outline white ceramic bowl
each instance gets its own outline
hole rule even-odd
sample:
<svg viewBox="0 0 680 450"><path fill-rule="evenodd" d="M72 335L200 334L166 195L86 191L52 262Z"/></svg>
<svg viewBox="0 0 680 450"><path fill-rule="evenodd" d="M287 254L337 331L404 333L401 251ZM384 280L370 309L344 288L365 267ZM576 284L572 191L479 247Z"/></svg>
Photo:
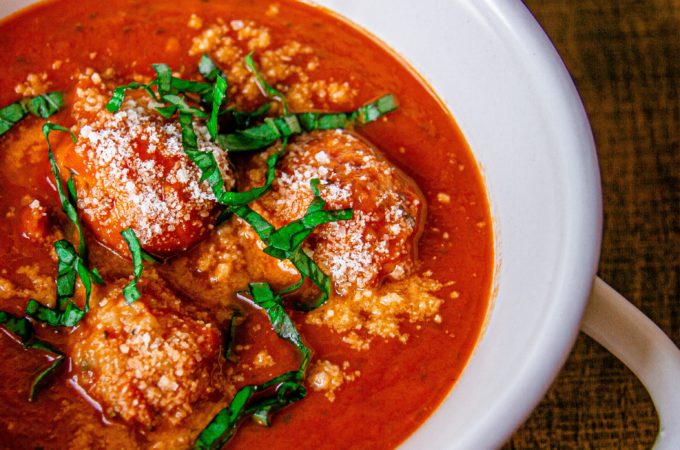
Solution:
<svg viewBox="0 0 680 450"><path fill-rule="evenodd" d="M406 449L443 448L480 449L499 447L533 410L560 369L576 338L598 264L601 228L601 194L596 152L586 115L568 73L547 37L520 0L317 0L321 4L340 13L376 35L406 59L427 80L449 108L472 149L483 172L492 207L496 245L497 264L495 297L482 339L452 394L426 423L403 445ZM615 295L599 284L594 306L589 309L588 330L629 364L641 359L654 362L651 366L634 368L645 383L661 385L665 390L680 378L680 352L632 309L601 301L617 302ZM650 360L650 345L625 354L645 333L629 333L628 326L642 323L652 345L665 350ZM0 18L29 4L32 0L4 0L0 5ZM680 424L680 400L676 392L671 395L666 417ZM619 306L620 320L614 325L607 321L612 307ZM680 440L666 440L667 448L680 448ZM635 336L634 342L621 343L627 335ZM656 369L665 363L661 377Z"/></svg>

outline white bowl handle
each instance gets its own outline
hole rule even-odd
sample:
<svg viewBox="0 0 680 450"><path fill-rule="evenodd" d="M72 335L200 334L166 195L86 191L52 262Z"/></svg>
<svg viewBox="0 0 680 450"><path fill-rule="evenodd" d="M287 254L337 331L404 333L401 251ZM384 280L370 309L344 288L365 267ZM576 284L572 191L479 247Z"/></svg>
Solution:
<svg viewBox="0 0 680 450"><path fill-rule="evenodd" d="M660 430L654 445L655 450L680 450L680 351L662 330L632 304L602 280L596 277L582 324L583 331L606 348L626 365L639 378L650 394L659 416Z"/></svg>

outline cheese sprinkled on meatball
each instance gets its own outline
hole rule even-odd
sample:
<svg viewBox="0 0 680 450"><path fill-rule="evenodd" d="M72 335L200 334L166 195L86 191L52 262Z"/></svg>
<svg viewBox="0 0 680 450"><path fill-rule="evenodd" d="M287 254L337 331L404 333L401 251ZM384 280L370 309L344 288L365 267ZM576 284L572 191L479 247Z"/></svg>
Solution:
<svg viewBox="0 0 680 450"><path fill-rule="evenodd" d="M193 412L194 404L216 390L223 391L227 386L218 369L219 365L220 334L216 326L206 320L189 316L178 298L158 281L152 281L146 278L140 282L142 297L132 304L126 303L121 292L124 281L111 284L107 293L93 308L77 331L71 348L77 382L99 403L107 417L120 419L150 429L164 422L177 425Z"/></svg>
<svg viewBox="0 0 680 450"><path fill-rule="evenodd" d="M131 95L118 112L111 114L103 108L110 94L101 84L94 83L93 76L80 80L73 109L78 128L78 140L75 147L67 146L59 149L57 157L66 175L70 169L74 176L79 197L78 205L84 219L99 240L109 247L123 254L127 254L127 248L119 233L132 226L144 250L164 256L185 250L202 238L212 227L216 205L215 198L208 183L200 181L201 171L183 152L180 125L174 120L165 119L153 109L153 102L144 95ZM227 188L234 186L234 179L226 153L208 139L206 127L196 125L200 150L212 153L216 158Z"/></svg>
<svg viewBox="0 0 680 450"><path fill-rule="evenodd" d="M418 190L414 183L388 162L367 142L344 130L309 133L300 137L289 145L277 171L277 176L271 192L253 204L253 208L278 227L302 217L313 198L309 183L315 177L321 180L320 192L329 209L353 208L353 219L318 226L305 245L319 266L332 277L335 289L340 295L346 295L353 288L367 288L384 277L399 280L410 274L413 268L413 253L422 207ZM261 182L263 175L262 165L269 152L256 157L258 167L248 173L248 183L255 185Z"/></svg>

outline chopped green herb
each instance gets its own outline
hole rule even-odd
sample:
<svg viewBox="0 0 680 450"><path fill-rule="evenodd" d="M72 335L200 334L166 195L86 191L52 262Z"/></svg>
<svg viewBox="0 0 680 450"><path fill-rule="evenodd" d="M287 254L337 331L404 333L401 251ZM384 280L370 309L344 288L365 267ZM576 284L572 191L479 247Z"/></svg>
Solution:
<svg viewBox="0 0 680 450"><path fill-rule="evenodd" d="M16 124L20 121L27 115L27 111L23 107L20 102L17 102L0 109L0 135L4 134L8 131Z"/></svg>
<svg viewBox="0 0 680 450"><path fill-rule="evenodd" d="M227 333L225 333L224 344L224 353L225 359L233 363L237 363L237 359L233 348L235 340L237 328L243 321L243 317L238 310L234 310L231 317L229 321L229 325Z"/></svg>
<svg viewBox="0 0 680 450"><path fill-rule="evenodd" d="M318 186L321 182L317 179L312 179L309 183L314 194L314 198L307 211L303 217L288 224L272 233L268 240L268 245L264 250L264 252L279 259L289 259L294 252L299 248L302 243L313 231L318 226L322 224L344 220L350 220L354 214L351 209L324 211L326 203L321 197L319 193Z"/></svg>
<svg viewBox="0 0 680 450"><path fill-rule="evenodd" d="M79 323L89 310L89 303L93 284L103 284L103 280L96 269L89 270L83 260L78 254L71 243L65 240L56 241L54 246L58 259L56 284L57 298L57 306L53 309L45 306L34 299L30 299L26 307L26 315L44 323L54 326L72 327ZM82 310L74 303L73 298L75 292L76 276L80 279L85 289L85 304Z"/></svg>
<svg viewBox="0 0 680 450"><path fill-rule="evenodd" d="M150 87L155 83L145 84L136 82L132 82L128 84L123 86L119 86L114 89L111 99L107 103L106 108L109 112L114 113L118 111L121 107L125 97L126 91L131 90L144 89L152 98L157 99L156 95Z"/></svg>
<svg viewBox="0 0 680 450"><path fill-rule="evenodd" d="M223 204L231 206L247 205L249 203L259 198L271 189L271 187L275 179L275 171L276 165L285 153L285 149L287 145L287 138L284 136L280 150L271 154L267 159L267 170L265 176L265 181L263 185L258 187L254 187L246 191L236 192L224 192L219 196L218 201Z"/></svg>
<svg viewBox="0 0 680 450"><path fill-rule="evenodd" d="M210 117L207 123L207 128L212 139L215 140L218 134L218 115L222 105L226 100L228 85L227 79L223 76L217 76L215 82L213 93L213 99Z"/></svg>
<svg viewBox="0 0 680 450"><path fill-rule="evenodd" d="M227 443L234 435L242 419L247 416L252 416L257 423L266 426L270 426L272 413L288 405L304 398L307 394L306 390L302 384L311 355L311 351L306 346L292 321L284 309L281 297L273 292L267 283L251 283L249 287L250 295L254 304L264 310L268 317L273 329L279 337L293 344L300 352L302 357L298 370L287 372L259 385L247 385L239 390L228 407L220 411L198 437L193 447L199 449L218 449ZM255 400L251 401L256 394L260 394Z"/></svg>
<svg viewBox="0 0 680 450"><path fill-rule="evenodd" d="M52 92L21 100L21 104L28 112L37 117L46 119L58 112L63 107L63 93L59 92Z"/></svg>
<svg viewBox="0 0 680 450"><path fill-rule="evenodd" d="M49 375L56 371L59 366L64 363L66 358L63 353L46 342L38 340L34 340L30 345L30 348L42 350L54 354L52 361L43 369L35 375L30 385L28 401L33 401L35 397L38 388L46 379Z"/></svg>
<svg viewBox="0 0 680 450"><path fill-rule="evenodd" d="M169 66L165 64L152 64L152 67L156 73L157 77L155 81L158 91L158 93L161 97L167 94L171 94L172 82L172 72Z"/></svg>
<svg viewBox="0 0 680 450"><path fill-rule="evenodd" d="M296 310L308 311L318 308L328 299L331 289L331 280L305 252L301 247L302 242L312 232L314 227L324 223L341 220L350 220L352 216L352 210L323 211L326 202L320 197L318 189L319 181L315 179L310 181L310 185L314 194L314 198L304 217L277 230L259 214L246 206L238 208L230 208L232 212L249 224L267 246L264 251L272 256L282 259L289 259L301 274L301 281L286 289L286 293L291 292L301 286L305 279L309 279L320 291L319 296L310 303L296 303Z"/></svg>
<svg viewBox="0 0 680 450"><path fill-rule="evenodd" d="M167 94L160 97L169 105L165 107L159 107L155 108L165 117L168 118L175 114L178 110L182 112L189 113L198 118L206 118L209 116L202 110L188 105L183 97L172 94Z"/></svg>
<svg viewBox="0 0 680 450"><path fill-rule="evenodd" d="M247 206L241 206L239 207L233 207L229 208L234 214L242 219L251 226L262 241L266 243L269 237L276 229L258 213Z"/></svg>
<svg viewBox="0 0 680 450"><path fill-rule="evenodd" d="M200 74L207 80L213 82L218 78L226 78L224 73L214 62L207 54L203 54L199 62L198 69Z"/></svg>
<svg viewBox="0 0 680 450"><path fill-rule="evenodd" d="M202 172L201 181L208 181L218 202L227 206L240 206L245 205L260 197L269 190L274 179L275 171L275 165L283 153L283 149L269 158L266 180L263 186L254 188L244 192L230 192L225 189L223 180L216 159L212 153L199 150L197 138L193 125L193 119L195 115L194 109L182 102L176 103L181 128L183 149L188 158L197 165Z"/></svg>
<svg viewBox="0 0 680 450"><path fill-rule="evenodd" d="M300 248L291 255L290 260L302 276L302 281L307 278L319 289L319 295L312 302L306 303L300 302L296 303L295 308L300 311L311 311L321 306L326 302L330 295L332 285L330 277L322 271L312 258L311 258ZM285 290L288 291L293 287L299 284L299 283Z"/></svg>
<svg viewBox="0 0 680 450"><path fill-rule="evenodd" d="M23 99L0 109L0 135L4 134L25 117L29 113L37 117L46 118L50 117L61 109L63 105L63 94L60 92L53 92L33 97Z"/></svg>
<svg viewBox="0 0 680 450"><path fill-rule="evenodd" d="M59 131L68 133L73 141L76 142L76 138L71 130L59 125L48 122L43 125L42 130L48 145L48 156L61 204L62 209L71 223L76 227L78 234L79 248L78 252L81 258L87 261L87 250L82 226L77 213L77 198L75 194L75 187L71 177L68 182L68 194L63 190L59 167L54 158L51 145L49 138L49 134L53 131Z"/></svg>
<svg viewBox="0 0 680 450"><path fill-rule="evenodd" d="M156 262L155 258L147 253L142 249L138 239L133 229L131 228L127 228L121 232L121 234L126 243L131 254L134 268L133 269L133 278L123 289L124 297L127 303L132 303L140 298L141 294L137 288L137 283L143 272L143 261Z"/></svg>
<svg viewBox="0 0 680 450"><path fill-rule="evenodd" d="M257 150L268 147L280 139L301 133L302 131L299 121L295 115L288 115L276 118L266 118L263 124L228 134L220 135L217 138L217 143L223 148L229 151L246 151Z"/></svg>
<svg viewBox="0 0 680 450"><path fill-rule="evenodd" d="M284 116L289 114L288 106L286 100L285 95L281 92L268 84L260 74L256 66L252 57L253 53L252 52L245 57L244 63L252 72L255 75L258 85L265 96L275 99L280 102L283 108Z"/></svg>
<svg viewBox="0 0 680 450"><path fill-rule="evenodd" d="M272 104L270 103L265 103L257 109L249 112L245 111L240 111L235 108L228 108L226 112L230 113L235 125L236 129L243 129L248 128L257 121L262 119L271 108Z"/></svg>
<svg viewBox="0 0 680 450"><path fill-rule="evenodd" d="M391 94L388 94L374 101L360 107L351 114L351 120L359 122L361 124L366 124L377 120L387 114L394 111L399 107L395 97Z"/></svg>
<svg viewBox="0 0 680 450"><path fill-rule="evenodd" d="M267 283L250 283L249 288L253 303L265 311L271 323L273 329L278 336L294 345L301 353L303 358L298 372L305 373L311 353L302 340L301 336L285 310L280 296L275 294Z"/></svg>
<svg viewBox="0 0 680 450"><path fill-rule="evenodd" d="M307 131L347 128L357 123L364 125L373 121L397 109L396 99L392 94L388 94L349 113L325 113L307 112L287 115L277 118L271 118L265 119L265 123L226 134L219 135L216 142L223 148L230 151L249 151L258 150L268 147L283 137L287 137Z"/></svg>
<svg viewBox="0 0 680 450"><path fill-rule="evenodd" d="M4 311L0 311L0 325L3 325L8 331L17 336L22 345L25 349L38 349L53 354L54 358L49 365L35 375L31 381L29 389L29 401L34 401L37 390L43 383L49 375L55 371L65 360L64 354L46 342L39 340L35 336L33 327L28 319L24 317L17 317Z"/></svg>
<svg viewBox="0 0 680 450"><path fill-rule="evenodd" d="M207 450L211 450L218 449L225 445L233 436L237 429L238 424L245 414L247 404L256 390L257 386L249 385L240 389L235 395L228 407L220 411L200 434L194 444L194 449Z"/></svg>

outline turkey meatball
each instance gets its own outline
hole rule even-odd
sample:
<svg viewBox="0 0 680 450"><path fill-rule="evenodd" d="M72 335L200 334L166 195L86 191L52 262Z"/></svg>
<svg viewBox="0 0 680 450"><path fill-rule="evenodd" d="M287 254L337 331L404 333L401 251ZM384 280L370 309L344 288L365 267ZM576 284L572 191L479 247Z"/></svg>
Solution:
<svg viewBox="0 0 680 450"><path fill-rule="evenodd" d="M197 243L212 227L217 205L209 184L200 181L201 171L183 152L180 124L175 120L164 118L155 111L149 97L139 92L128 93L128 98L118 112L111 114L104 108L112 93L104 87L96 73L80 79L73 104L73 114L76 121L77 143L73 146L69 139L62 139L56 156L64 178L71 172L74 177L78 195L78 206L83 219L97 238L106 246L124 255L128 255L128 249L120 234L125 228L132 227L145 250L160 256L166 256L183 251ZM211 153L215 156L227 189L234 186L234 178L226 153L210 141L205 127L195 124L200 150Z"/></svg>
<svg viewBox="0 0 680 450"><path fill-rule="evenodd" d="M334 222L317 227L306 243L315 261L333 280L336 292L343 296L354 288L366 288L386 277L397 280L406 277L413 269L415 247L423 205L419 191L414 182L383 158L371 144L353 134L342 130L309 133L300 137L288 146L277 170L277 176L271 191L251 206L278 228L303 216L313 197L309 181L316 178L320 180L320 194L327 203L326 209L353 208L352 220ZM264 177L264 162L269 153L280 149L276 148L256 157L257 168L248 171L246 182L251 186L261 184Z"/></svg>
<svg viewBox="0 0 680 450"><path fill-rule="evenodd" d="M164 422L176 426L193 412L195 403L209 397L212 392L224 390L226 385L220 375L220 335L217 326L198 314L189 315L186 308L174 294L158 281L146 277L138 284L142 297L130 305L125 302L122 292L126 279L110 284L103 297L92 309L72 337L71 351L76 381L101 407L104 415L147 429L152 429Z"/></svg>

